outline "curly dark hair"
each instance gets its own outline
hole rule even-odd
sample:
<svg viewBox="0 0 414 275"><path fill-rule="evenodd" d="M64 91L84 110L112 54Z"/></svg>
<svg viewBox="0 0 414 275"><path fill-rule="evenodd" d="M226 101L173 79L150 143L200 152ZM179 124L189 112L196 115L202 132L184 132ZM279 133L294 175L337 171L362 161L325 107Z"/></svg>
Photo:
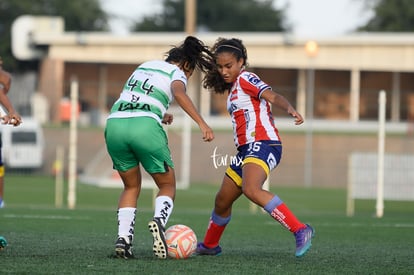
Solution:
<svg viewBox="0 0 414 275"><path fill-rule="evenodd" d="M180 46L173 46L166 54L165 62L175 62L184 67L185 63L189 70L190 69L193 70L197 68L201 71L205 73L212 70L214 66L214 56L207 46L200 40L193 36L187 36L183 42Z"/></svg>
<svg viewBox="0 0 414 275"><path fill-rule="evenodd" d="M222 38L218 38L212 48L212 53L213 51L215 58L219 54L225 52L231 53L235 56L237 60L243 59L243 65L247 65L247 50L243 44L242 40L234 38L228 39ZM214 65L207 73L203 81L203 87L207 89L212 90L217 93L223 93L227 91L231 88L232 84L230 83L226 83L222 77L214 63Z"/></svg>

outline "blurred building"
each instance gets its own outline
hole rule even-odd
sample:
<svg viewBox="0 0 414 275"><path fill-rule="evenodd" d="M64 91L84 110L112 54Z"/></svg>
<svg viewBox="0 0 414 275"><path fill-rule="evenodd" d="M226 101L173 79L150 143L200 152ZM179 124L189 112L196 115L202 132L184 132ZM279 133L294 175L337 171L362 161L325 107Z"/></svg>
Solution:
<svg viewBox="0 0 414 275"><path fill-rule="evenodd" d="M379 33L373 34L359 33L337 38L320 40L312 42L292 39L281 33L201 33L196 35L208 45L212 45L217 37L236 37L242 39L248 50L249 69L257 73L276 90L289 99L301 113L316 119L355 122L376 119L378 112L378 92L384 89L387 93L387 121L402 123L414 120L414 33ZM42 17L22 16L15 21L12 30L13 52L16 58L23 60L39 59L41 63L36 91L49 100L48 113L52 121L58 122L61 116L60 109L62 98L69 97L70 87L70 80L76 78L79 82L80 109L88 123L100 124L108 109L117 98L125 81L136 66L149 59L163 59L166 51L173 45L180 43L185 37L185 33L135 33L125 36L117 36L107 33L88 33L64 32L64 21L58 17ZM196 90L192 95L204 115L219 115L226 114L224 98L204 91L201 94L199 85L195 85ZM275 109L276 116L286 116Z"/></svg>
<svg viewBox="0 0 414 275"><path fill-rule="evenodd" d="M242 39L248 50L249 70L257 73L278 92L285 96L306 117L306 123L298 127L294 126L291 119L279 110L274 110L277 127L282 130L285 154L274 184L299 184L325 186L346 186L349 172L349 157L354 152L375 152L377 148L378 112L378 95L380 90L387 91L386 114L386 132L395 134L387 136L386 152L397 154L414 154L414 33L359 33L336 38L313 41L300 40L280 33L199 33L195 35L211 46L218 37L236 37ZM9 95L20 95L18 104L29 110L27 99L32 101L31 113L42 122L64 123L69 120L71 81L77 79L79 86L79 100L77 108L81 125L103 125L109 108L118 97L126 79L139 64L151 59L164 59L167 50L184 40L186 33L135 33L125 36L117 36L107 33L64 32L64 21L58 17L42 17L22 16L15 21L12 28L12 47L15 57L21 60L40 60L40 68L37 75L15 76L14 83L32 82L35 87L26 90L23 96L17 92ZM191 161L191 180L195 182L220 182L225 166L216 168L212 163L217 151L221 161L234 154L234 145L228 131L216 131L215 143L204 144L195 133L190 142L184 141L182 111L174 105L168 110L175 113L175 123L168 128L173 158L176 159L177 176L181 177L189 164L183 161L182 147L190 147ZM85 171L87 175L105 177L104 172L112 173L110 160L106 154L102 131L82 131L80 135L78 168ZM200 84L201 76L196 74L190 79L188 92L210 124L215 130L221 128L229 130L231 126L226 109L226 95L216 95L202 89ZM55 147L68 143L67 127L60 128L46 127L47 142L45 167L51 167L55 156Z"/></svg>

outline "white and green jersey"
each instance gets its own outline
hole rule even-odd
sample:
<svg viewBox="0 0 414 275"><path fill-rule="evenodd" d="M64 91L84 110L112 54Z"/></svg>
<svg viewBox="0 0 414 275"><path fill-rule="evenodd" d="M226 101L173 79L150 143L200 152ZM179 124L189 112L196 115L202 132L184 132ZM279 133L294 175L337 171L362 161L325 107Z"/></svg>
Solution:
<svg viewBox="0 0 414 275"><path fill-rule="evenodd" d="M112 107L109 114L108 119L115 118L124 118L144 116L154 118L160 123L173 98L171 90L171 83L176 80L182 81L186 87L187 79L183 71L177 66L164 61L149 61L140 65L131 75L125 84L119 98Z"/></svg>

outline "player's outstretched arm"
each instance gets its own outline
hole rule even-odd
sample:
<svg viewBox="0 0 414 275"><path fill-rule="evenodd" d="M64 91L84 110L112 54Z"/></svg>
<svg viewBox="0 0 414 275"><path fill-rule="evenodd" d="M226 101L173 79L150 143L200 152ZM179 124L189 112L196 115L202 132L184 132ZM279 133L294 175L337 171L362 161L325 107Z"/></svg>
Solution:
<svg viewBox="0 0 414 275"><path fill-rule="evenodd" d="M185 88L185 84L180 81L174 81L172 84L172 89L175 99L180 106L198 125L202 133L204 141L211 141L214 139L214 135L213 131L204 120L199 113L195 107L193 103L186 93Z"/></svg>
<svg viewBox="0 0 414 275"><path fill-rule="evenodd" d="M262 94L261 97L270 103L281 109L285 111L293 117L295 118L295 124L298 125L303 124L304 120L301 114L296 111L295 109L289 102L286 98L270 89L266 89Z"/></svg>

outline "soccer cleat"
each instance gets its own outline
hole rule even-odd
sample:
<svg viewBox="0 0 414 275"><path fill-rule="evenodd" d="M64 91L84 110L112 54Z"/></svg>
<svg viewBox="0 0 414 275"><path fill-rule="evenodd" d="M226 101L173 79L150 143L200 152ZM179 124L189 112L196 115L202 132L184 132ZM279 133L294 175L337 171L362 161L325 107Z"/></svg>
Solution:
<svg viewBox="0 0 414 275"><path fill-rule="evenodd" d="M119 237L116 242L115 247L116 257L121 258L128 259L133 258L132 248L132 244L128 243L126 239L122 237Z"/></svg>
<svg viewBox="0 0 414 275"><path fill-rule="evenodd" d="M301 229L295 233L294 234L296 241L296 249L295 256L297 257L301 257L310 249L311 245L312 238L314 237L314 230L310 225L306 224L306 227Z"/></svg>
<svg viewBox="0 0 414 275"><path fill-rule="evenodd" d="M213 248L208 248L201 242L197 244L196 253L198 255L206 255L217 256L221 255L222 251L221 247L219 245Z"/></svg>
<svg viewBox="0 0 414 275"><path fill-rule="evenodd" d="M0 208L4 208L5 206L4 200L1 198L0 199Z"/></svg>
<svg viewBox="0 0 414 275"><path fill-rule="evenodd" d="M7 245L7 240L2 236L0 236L0 251L4 249L8 244Z"/></svg>
<svg viewBox="0 0 414 275"><path fill-rule="evenodd" d="M155 218L153 220L148 223L149 230L153 237L153 251L154 255L160 259L166 259L167 257L167 246L165 238L165 230L161 223L159 219Z"/></svg>

